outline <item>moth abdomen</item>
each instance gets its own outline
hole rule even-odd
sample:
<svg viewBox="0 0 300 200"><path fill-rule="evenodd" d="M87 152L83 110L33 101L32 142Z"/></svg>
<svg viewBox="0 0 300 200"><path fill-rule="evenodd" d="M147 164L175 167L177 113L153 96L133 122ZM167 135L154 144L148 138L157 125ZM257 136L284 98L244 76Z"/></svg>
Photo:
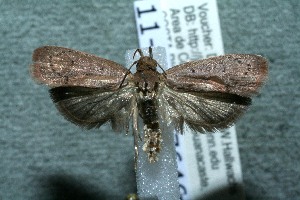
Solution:
<svg viewBox="0 0 300 200"><path fill-rule="evenodd" d="M147 96L143 96L143 97L139 99L139 104L138 104L140 112L140 116L142 117L144 125L144 141L143 150L147 153L148 157L149 162L154 162L158 160L157 155L160 152L162 139L161 138L161 131L158 118L158 113L157 109L158 107L156 98L150 98Z"/></svg>
<svg viewBox="0 0 300 200"><path fill-rule="evenodd" d="M143 151L145 151L146 152L148 156L148 160L152 163L152 162L156 162L158 159L157 155L160 152L162 139L161 136L161 130L159 127L159 126L158 122L156 122L154 123L157 128L152 129L150 124L145 124L144 127L144 135L145 133L144 140Z"/></svg>

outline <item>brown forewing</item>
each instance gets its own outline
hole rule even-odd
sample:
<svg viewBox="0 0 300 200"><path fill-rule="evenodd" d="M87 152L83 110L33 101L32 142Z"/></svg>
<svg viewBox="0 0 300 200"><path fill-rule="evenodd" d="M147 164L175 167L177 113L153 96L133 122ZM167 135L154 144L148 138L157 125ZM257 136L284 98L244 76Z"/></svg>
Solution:
<svg viewBox="0 0 300 200"><path fill-rule="evenodd" d="M166 71L166 78L165 82L171 89L188 92L198 91L230 93L248 97L257 93L257 91L266 79L268 70L267 66L267 62L262 56L243 54L230 54L227 55L189 62L176 66Z"/></svg>
<svg viewBox="0 0 300 200"><path fill-rule="evenodd" d="M31 74L37 82L45 84L51 87L70 86L79 86L96 88L100 88L103 90L115 90L119 88L122 81L128 71L126 68L119 64L112 61L82 52L62 47L50 46L44 46L35 50L33 54L33 64L31 67ZM127 84L127 80L131 78L132 74L128 74L123 84L123 86Z"/></svg>

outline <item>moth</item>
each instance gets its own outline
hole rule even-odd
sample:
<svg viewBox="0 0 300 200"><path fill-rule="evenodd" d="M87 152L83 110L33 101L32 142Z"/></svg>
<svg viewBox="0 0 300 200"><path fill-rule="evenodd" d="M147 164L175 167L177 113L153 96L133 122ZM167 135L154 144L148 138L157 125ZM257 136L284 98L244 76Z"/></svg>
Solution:
<svg viewBox="0 0 300 200"><path fill-rule="evenodd" d="M231 54L183 63L161 73L157 70L160 65L153 57L152 48L149 46L149 55L145 56L140 48L136 50L133 57L139 55L139 59L130 66L136 65L136 72L132 74L130 70L115 62L86 53L62 47L52 46L46 46L36 49L33 53L33 63L31 67L31 75L39 83L49 85L51 98L62 115L68 120L81 127L89 129L99 127L109 121L114 131L129 130L129 125L131 121L135 144L135 156L138 157L137 142L140 137L138 127L138 116L143 120L144 143L143 150L147 153L149 162L154 162L158 160L158 155L162 148L161 125L172 125L178 132L183 133L184 123L193 130L200 133L211 132L231 126L245 111L251 105L251 97L255 95L266 80L268 72L268 65L266 59L258 55L242 54Z"/></svg>

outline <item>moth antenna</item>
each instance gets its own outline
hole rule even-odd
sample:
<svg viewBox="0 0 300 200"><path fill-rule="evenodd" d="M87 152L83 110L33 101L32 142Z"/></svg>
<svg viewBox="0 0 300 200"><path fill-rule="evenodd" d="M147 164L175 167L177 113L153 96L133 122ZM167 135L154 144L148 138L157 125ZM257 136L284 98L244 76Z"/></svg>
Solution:
<svg viewBox="0 0 300 200"><path fill-rule="evenodd" d="M132 64L127 71L124 76L119 87L120 89L123 84L127 76L130 72L130 71L133 66L133 65L137 64L138 61L133 62Z"/></svg>
<svg viewBox="0 0 300 200"><path fill-rule="evenodd" d="M149 48L149 57L153 59L153 53L151 45ZM163 72L163 73L166 78L166 74L164 70L158 62L157 64Z"/></svg>
<svg viewBox="0 0 300 200"><path fill-rule="evenodd" d="M163 69L159 63L156 64L159 66L159 67L163 72L164 77L166 78L166 73L164 69Z"/></svg>
<svg viewBox="0 0 300 200"><path fill-rule="evenodd" d="M142 58L144 56L142 50L140 49L136 49L136 50L133 55L133 60L137 52L139 53Z"/></svg>
<svg viewBox="0 0 300 200"><path fill-rule="evenodd" d="M150 58L154 59L153 58L153 55L151 45L149 48L149 54Z"/></svg>

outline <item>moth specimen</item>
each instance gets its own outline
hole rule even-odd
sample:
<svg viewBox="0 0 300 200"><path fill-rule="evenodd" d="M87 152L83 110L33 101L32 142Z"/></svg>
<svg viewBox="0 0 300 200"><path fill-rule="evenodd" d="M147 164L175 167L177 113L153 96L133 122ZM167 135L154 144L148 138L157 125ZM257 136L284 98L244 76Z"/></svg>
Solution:
<svg viewBox="0 0 300 200"><path fill-rule="evenodd" d="M137 157L137 140L139 139L138 116L142 118L144 125L144 142L143 149L147 154L150 162L156 162L161 148L161 123L174 126L177 131L182 133L184 122L195 132L209 132L229 127L251 104L251 96L255 95L266 79L268 71L267 61L262 56L243 54L234 54L208 58L208 59L193 61L178 65L161 73L157 71L159 64L153 57L152 48L149 46L149 56L145 56L140 49L136 50L133 57L138 53L140 58L131 65L136 65L136 71L133 75L130 70L115 62L82 52L66 48L53 46L44 46L35 50L33 54L33 63L31 67L31 74L36 81L49 86L51 97L58 109L64 117L79 126L89 129L99 127L109 121L114 131L129 130L129 124L132 119L136 153Z"/></svg>

